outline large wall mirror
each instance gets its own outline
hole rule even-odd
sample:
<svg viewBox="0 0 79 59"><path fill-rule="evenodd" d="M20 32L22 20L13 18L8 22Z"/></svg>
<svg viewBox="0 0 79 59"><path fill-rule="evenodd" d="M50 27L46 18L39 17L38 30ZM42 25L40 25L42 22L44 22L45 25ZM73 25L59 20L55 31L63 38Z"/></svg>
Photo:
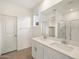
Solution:
<svg viewBox="0 0 79 59"><path fill-rule="evenodd" d="M71 26L71 40L79 42L79 19L75 20L74 20L70 22Z"/></svg>
<svg viewBox="0 0 79 59"><path fill-rule="evenodd" d="M56 9L56 20L58 25L57 26L57 36L58 38L62 38L73 41L79 42L79 0L63 0L63 1L54 6L53 9ZM63 22L62 23L62 21L63 21Z"/></svg>
<svg viewBox="0 0 79 59"><path fill-rule="evenodd" d="M48 25L45 25L48 27L46 28L51 27L49 28L54 28L54 30L51 30L52 35L54 32L54 37L55 37L68 40L79 42L79 0L63 0L57 4L53 6L47 10L43 12L43 16L44 14L45 16L43 20L45 19L46 22L44 23ZM49 23L48 23L50 19L53 20L52 22L50 22L54 25L53 26L49 26L49 25ZM56 17L54 19L55 19L54 21L53 18L51 17ZM49 34L49 30L47 30L48 32Z"/></svg>

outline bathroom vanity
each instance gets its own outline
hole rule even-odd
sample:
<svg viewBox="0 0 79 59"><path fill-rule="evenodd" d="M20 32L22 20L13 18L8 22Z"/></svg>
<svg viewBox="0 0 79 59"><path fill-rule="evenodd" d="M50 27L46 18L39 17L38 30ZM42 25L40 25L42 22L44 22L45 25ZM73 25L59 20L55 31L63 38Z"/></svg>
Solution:
<svg viewBox="0 0 79 59"><path fill-rule="evenodd" d="M32 41L32 55L34 59L79 59L79 5L78 7L79 3L79 0L63 0L63 1L53 6L39 14L43 14L41 16L41 20L42 28L41 26L42 31L42 35L41 36L47 37L46 39L42 37L33 38ZM66 42L62 41L61 39L68 41ZM52 38L55 37L57 38Z"/></svg>
<svg viewBox="0 0 79 59"><path fill-rule="evenodd" d="M44 39L41 37L36 37L38 38L33 38L32 41L32 55L34 59L79 59L79 50L78 52L79 48L79 47L73 46L68 44L64 44L59 41L55 38L50 38L50 37L46 39Z"/></svg>

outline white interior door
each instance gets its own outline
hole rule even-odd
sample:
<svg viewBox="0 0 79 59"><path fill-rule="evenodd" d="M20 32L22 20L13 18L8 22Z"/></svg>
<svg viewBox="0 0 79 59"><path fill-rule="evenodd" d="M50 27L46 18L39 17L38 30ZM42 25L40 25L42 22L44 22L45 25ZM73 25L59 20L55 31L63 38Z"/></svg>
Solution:
<svg viewBox="0 0 79 59"><path fill-rule="evenodd" d="M2 37L3 35L2 42L2 54L5 53L10 52L16 50L16 17L10 16L3 16L3 18L2 25L3 23L2 28Z"/></svg>

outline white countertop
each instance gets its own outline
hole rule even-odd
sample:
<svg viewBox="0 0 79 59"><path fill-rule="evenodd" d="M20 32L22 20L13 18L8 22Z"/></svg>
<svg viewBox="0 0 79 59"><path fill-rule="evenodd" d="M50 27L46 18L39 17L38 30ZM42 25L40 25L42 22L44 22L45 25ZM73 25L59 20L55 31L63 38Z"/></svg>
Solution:
<svg viewBox="0 0 79 59"><path fill-rule="evenodd" d="M56 40L55 39L57 38L52 38L50 37L46 39L44 39L41 37L36 37L38 38L33 38L33 40L38 42L52 49L59 51L59 52L71 57L75 59L79 59L79 47L70 45L68 43L69 46L73 47L73 50L70 52L68 52L59 48L57 48L53 46L49 45L52 43L57 42L61 42Z"/></svg>

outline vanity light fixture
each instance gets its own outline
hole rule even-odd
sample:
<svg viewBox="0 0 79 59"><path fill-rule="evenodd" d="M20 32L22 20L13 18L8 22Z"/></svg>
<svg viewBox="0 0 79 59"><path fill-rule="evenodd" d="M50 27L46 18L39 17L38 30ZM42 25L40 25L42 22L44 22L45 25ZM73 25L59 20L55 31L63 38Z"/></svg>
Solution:
<svg viewBox="0 0 79 59"><path fill-rule="evenodd" d="M74 9L70 9L70 11L74 11Z"/></svg>

